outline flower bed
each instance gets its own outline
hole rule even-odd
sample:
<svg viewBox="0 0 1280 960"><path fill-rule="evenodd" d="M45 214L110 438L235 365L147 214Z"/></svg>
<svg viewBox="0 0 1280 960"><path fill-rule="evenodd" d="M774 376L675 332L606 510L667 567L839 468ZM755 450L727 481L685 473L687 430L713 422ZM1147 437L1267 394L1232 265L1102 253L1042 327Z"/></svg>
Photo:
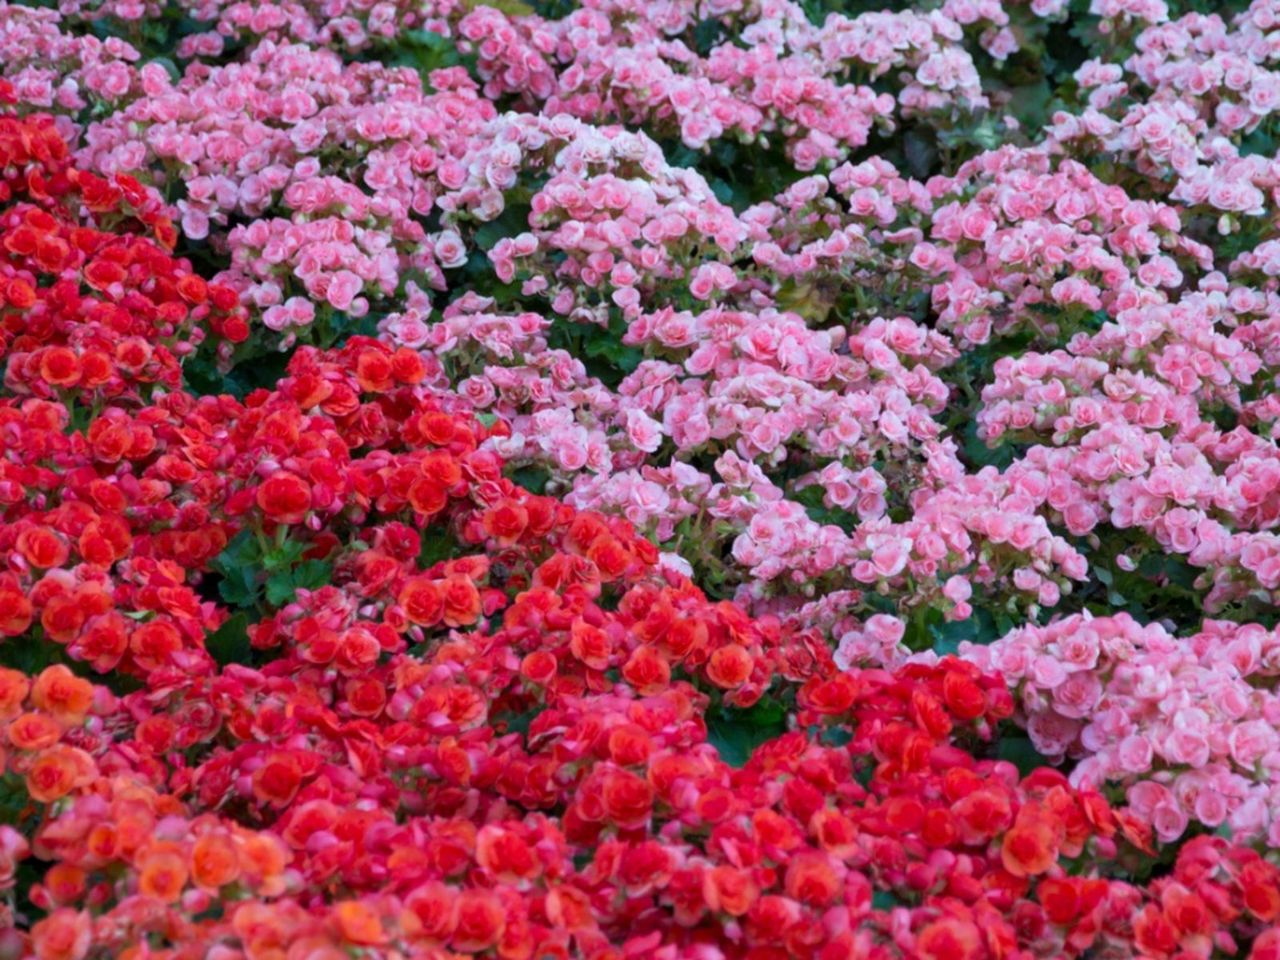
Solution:
<svg viewBox="0 0 1280 960"><path fill-rule="evenodd" d="M1280 160L1280 7L1266 0L1205 12L1197 2L926 2L896 12L837 2L459 3L70 1L0 9L0 958L670 960L1028 960L1041 957L1280 958L1280 446Z"/></svg>

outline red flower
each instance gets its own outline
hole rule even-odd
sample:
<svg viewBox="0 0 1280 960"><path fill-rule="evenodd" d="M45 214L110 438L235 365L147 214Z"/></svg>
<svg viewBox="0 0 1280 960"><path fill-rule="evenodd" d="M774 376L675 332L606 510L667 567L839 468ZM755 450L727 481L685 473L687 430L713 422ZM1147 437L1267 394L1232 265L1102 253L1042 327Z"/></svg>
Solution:
<svg viewBox="0 0 1280 960"><path fill-rule="evenodd" d="M476 864L503 882L530 880L541 872L541 867L531 847L514 832L495 825L488 825L480 829L476 839Z"/></svg>
<svg viewBox="0 0 1280 960"><path fill-rule="evenodd" d="M1254 941L1249 956L1249 960L1280 960L1280 928L1272 927L1262 932Z"/></svg>
<svg viewBox="0 0 1280 960"><path fill-rule="evenodd" d="M36 960L80 960L88 955L92 942L92 928L89 914L66 908L60 908L34 924L31 930L31 938Z"/></svg>
<svg viewBox="0 0 1280 960"><path fill-rule="evenodd" d="M51 347L40 352L40 376L47 383L56 387L73 387L81 380L82 370L78 357L71 349L64 347Z"/></svg>
<svg viewBox="0 0 1280 960"><path fill-rule="evenodd" d="M410 621L421 626L432 626L440 621L444 613L445 606L442 590L435 582L425 577L415 577L405 582L398 596L398 603L405 609L405 614Z"/></svg>
<svg viewBox="0 0 1280 960"><path fill-rule="evenodd" d="M407 935L414 940L427 940L439 943L448 941L459 923L459 897L457 891L437 882L432 882L416 889L406 898L400 921ZM473 913L477 908L473 905L469 905Z"/></svg>
<svg viewBox="0 0 1280 960"><path fill-rule="evenodd" d="M501 546L508 546L517 542L528 525L529 517L527 510L517 502L509 499L502 501L494 507L486 511L483 516L483 526L486 534L495 539Z"/></svg>
<svg viewBox="0 0 1280 960"><path fill-rule="evenodd" d="M930 924L920 931L916 939L915 951L920 960L977 960L985 955L982 934L974 923L956 918L944 918Z"/></svg>
<svg viewBox="0 0 1280 960"><path fill-rule="evenodd" d="M606 815L611 823L622 829L636 829L648 823L652 815L653 789L646 781L627 771L613 770L605 776L601 797Z"/></svg>
<svg viewBox="0 0 1280 960"><path fill-rule="evenodd" d="M729 866L718 866L706 872L703 878L703 895L710 910L717 912L723 912L735 917L740 917L747 913L759 898L760 890L748 871Z"/></svg>
<svg viewBox="0 0 1280 960"><path fill-rule="evenodd" d="M307 482L295 474L281 469L273 474L257 488L256 501L265 516L273 522L287 524L297 524L302 522L312 505L312 491Z"/></svg>
<svg viewBox="0 0 1280 960"><path fill-rule="evenodd" d="M835 869L835 862L828 854L818 851L809 851L789 858L786 869L785 888L788 895L798 901L818 907L827 906L840 892L842 876Z"/></svg>
<svg viewBox="0 0 1280 960"><path fill-rule="evenodd" d="M1048 871L1056 862L1058 853L1058 842L1057 833L1053 826L1042 817L1033 813L1028 815L1025 809L1014 826L1005 835L1001 848L1001 860L1006 870L1015 877L1025 877L1034 876Z"/></svg>
<svg viewBox="0 0 1280 960"><path fill-rule="evenodd" d="M974 791L956 802L951 808L960 828L961 838L967 844L980 844L986 842L1008 828L1012 822L1013 816L1008 797L996 788Z"/></svg>
<svg viewBox="0 0 1280 960"><path fill-rule="evenodd" d="M1179 941L1178 931L1155 905L1146 905L1133 920L1134 944L1147 956L1163 957L1171 955L1177 948Z"/></svg>
<svg viewBox="0 0 1280 960"><path fill-rule="evenodd" d="M303 773L301 765L295 756L289 753L277 753L270 756L265 763L254 772L252 782L254 796L261 803L277 806L285 806L293 799L301 785Z"/></svg>
<svg viewBox="0 0 1280 960"><path fill-rule="evenodd" d="M33 606L29 598L20 592L5 588L0 588L0 634L12 637L21 635L26 632L32 621L34 614Z"/></svg>
<svg viewBox="0 0 1280 960"><path fill-rule="evenodd" d="M495 895L483 890L468 889L461 892L457 899L456 911L457 921L450 942L454 950L470 953L478 953L495 945L502 937L506 927L506 913Z"/></svg>
<svg viewBox="0 0 1280 960"><path fill-rule="evenodd" d="M713 651L707 666L707 675L719 688L732 689L742 685L750 678L754 665L751 655L741 645L731 644Z"/></svg>
<svg viewBox="0 0 1280 960"><path fill-rule="evenodd" d="M202 278L192 274L186 274L177 281L177 291L183 299L192 304L202 304L209 298L209 286Z"/></svg>
<svg viewBox="0 0 1280 960"><path fill-rule="evenodd" d="M475 585L470 579L461 576L447 578L443 587L443 619L446 626L456 627L469 626L479 619L482 607L480 594Z"/></svg>
<svg viewBox="0 0 1280 960"><path fill-rule="evenodd" d="M1260 920L1270 923L1280 919L1280 870L1265 861L1257 860L1245 865L1240 871L1239 882L1247 909Z"/></svg>
<svg viewBox="0 0 1280 960"><path fill-rule="evenodd" d="M1050 921L1060 926L1065 926L1073 922L1079 914L1082 906L1077 881L1072 878L1044 878L1038 885L1036 893L1038 900L1043 906Z"/></svg>
<svg viewBox="0 0 1280 960"><path fill-rule="evenodd" d="M981 688L970 678L957 670L947 670L943 682L943 694L947 708L960 720L971 720L982 716L986 707L986 698Z"/></svg>

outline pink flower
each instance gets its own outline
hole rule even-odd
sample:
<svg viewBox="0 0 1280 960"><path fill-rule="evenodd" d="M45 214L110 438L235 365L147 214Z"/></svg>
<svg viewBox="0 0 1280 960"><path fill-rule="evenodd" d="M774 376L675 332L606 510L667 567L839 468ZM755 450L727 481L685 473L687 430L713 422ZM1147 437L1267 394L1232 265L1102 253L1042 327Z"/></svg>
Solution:
<svg viewBox="0 0 1280 960"><path fill-rule="evenodd" d="M359 276L346 269L337 271L330 279L325 294L325 298L330 305L338 310L345 310L351 306L353 300L363 287L363 283Z"/></svg>

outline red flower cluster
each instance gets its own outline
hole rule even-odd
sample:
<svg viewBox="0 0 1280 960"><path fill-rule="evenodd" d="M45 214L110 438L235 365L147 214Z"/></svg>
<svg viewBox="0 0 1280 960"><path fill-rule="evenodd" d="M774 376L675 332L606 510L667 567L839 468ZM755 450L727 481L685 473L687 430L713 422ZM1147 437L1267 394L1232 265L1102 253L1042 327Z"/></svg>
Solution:
<svg viewBox="0 0 1280 960"><path fill-rule="evenodd" d="M159 389L169 392L181 389L181 362L209 335L237 342L248 337L248 324L235 292L226 286L209 284L168 253L176 234L155 200L134 179L122 176L111 182L70 168L67 147L49 118L0 118L0 200L9 202L0 218L0 358L6 361L4 388L11 396L67 397L100 410L105 402L139 404ZM74 215L84 211L87 222Z"/></svg>
<svg viewBox="0 0 1280 960"><path fill-rule="evenodd" d="M238 316L184 266L138 235L104 235L30 189L62 155L33 120L11 179L36 198L0 214L11 332L0 421L0 632L37 667L0 670L0 774L15 804L0 831L0 885L17 896L0 910L0 953L44 960L347 957L655 958L1008 960L1048 956L1205 957L1253 946L1258 960L1280 954L1271 924L1280 918L1280 871L1253 851L1205 837L1184 846L1171 872L1143 886L1124 879L1151 845L1149 827L1047 769L1022 777L1011 763L983 758L996 726L1014 711L1005 682L957 659L896 670L839 670L821 639L710 601L686 579L664 571L653 545L622 520L581 511L516 486L485 442L508 428L476 421L427 387L430 372L418 353L355 337L338 351L297 350L278 385L239 400L188 394L179 367L204 330L229 338ZM712 732L722 721L776 725L740 767L727 762ZM110 375L84 381L99 352Z"/></svg>

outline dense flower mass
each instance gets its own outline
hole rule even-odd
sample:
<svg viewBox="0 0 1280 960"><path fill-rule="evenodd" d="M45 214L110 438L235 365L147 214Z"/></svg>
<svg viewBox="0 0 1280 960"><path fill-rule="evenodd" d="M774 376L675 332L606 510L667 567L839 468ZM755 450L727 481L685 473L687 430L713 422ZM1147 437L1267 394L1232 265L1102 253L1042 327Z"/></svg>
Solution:
<svg viewBox="0 0 1280 960"><path fill-rule="evenodd" d="M607 0L476 3L447 0L35 0L0 6L0 959L124 960L784 960L1280 959L1280 5L1274 0L926 0L892 11L858 0Z"/></svg>

